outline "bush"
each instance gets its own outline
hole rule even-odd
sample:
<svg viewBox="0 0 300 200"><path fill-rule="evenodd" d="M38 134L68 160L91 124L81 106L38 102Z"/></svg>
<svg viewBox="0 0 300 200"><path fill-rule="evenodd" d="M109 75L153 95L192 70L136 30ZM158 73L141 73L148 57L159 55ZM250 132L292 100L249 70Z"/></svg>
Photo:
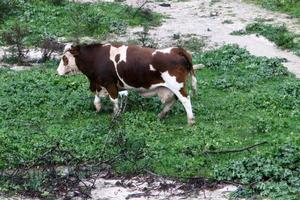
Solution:
<svg viewBox="0 0 300 200"><path fill-rule="evenodd" d="M228 165L222 166L216 166L214 170L214 176L219 180L238 181L244 184L248 185L248 187L244 187L242 190L238 190L235 195L239 197L245 197L245 194L250 195L257 193L265 197L291 199L298 199L300 194L300 147L293 145L286 145L280 147L269 154L259 155L255 155L239 160L229 162Z"/></svg>
<svg viewBox="0 0 300 200"><path fill-rule="evenodd" d="M269 9L278 11L282 11L297 17L300 17L300 2L297 0L252 0L254 1L266 8Z"/></svg>
<svg viewBox="0 0 300 200"><path fill-rule="evenodd" d="M19 5L19 1L21 0L1 0L0 3L0 22L4 20L4 18L9 16L9 15L13 13L13 12L17 7Z"/></svg>
<svg viewBox="0 0 300 200"><path fill-rule="evenodd" d="M61 5L66 1L64 0L48 0L49 2L55 5Z"/></svg>
<svg viewBox="0 0 300 200"><path fill-rule="evenodd" d="M20 64L25 64L25 59L27 52L27 48L26 50L24 41L25 39L29 34L29 32L26 26L24 25L20 25L20 24L16 22L11 29L6 31L2 33L2 38L4 41L6 45L11 45L10 52L11 50L12 56L17 58L17 63Z"/></svg>

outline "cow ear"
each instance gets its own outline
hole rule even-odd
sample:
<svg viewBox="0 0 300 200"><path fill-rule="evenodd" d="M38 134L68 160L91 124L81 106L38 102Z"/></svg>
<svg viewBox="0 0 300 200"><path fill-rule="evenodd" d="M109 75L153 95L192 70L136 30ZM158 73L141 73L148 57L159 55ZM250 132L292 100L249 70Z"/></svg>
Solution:
<svg viewBox="0 0 300 200"><path fill-rule="evenodd" d="M79 48L79 46L73 46L72 44L70 51L71 54L75 56L79 55L80 46Z"/></svg>

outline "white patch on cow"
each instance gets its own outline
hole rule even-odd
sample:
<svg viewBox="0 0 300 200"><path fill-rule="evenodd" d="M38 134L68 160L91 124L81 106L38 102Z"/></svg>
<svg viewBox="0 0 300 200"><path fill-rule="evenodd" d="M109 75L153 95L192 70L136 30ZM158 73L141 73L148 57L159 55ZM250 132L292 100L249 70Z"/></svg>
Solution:
<svg viewBox="0 0 300 200"><path fill-rule="evenodd" d="M64 48L63 54L64 53L71 49L71 48L73 44L74 43L67 43Z"/></svg>
<svg viewBox="0 0 300 200"><path fill-rule="evenodd" d="M160 52L161 53L171 53L171 50L175 47L169 47L171 48L161 49L155 50L152 54L153 57L156 53Z"/></svg>
<svg viewBox="0 0 300 200"><path fill-rule="evenodd" d="M127 96L128 96L128 91L126 90L122 91L121 91L118 93L120 97Z"/></svg>
<svg viewBox="0 0 300 200"><path fill-rule="evenodd" d="M126 63L127 56L127 52L128 46L120 46L122 47L118 48L120 53L120 61L119 59L118 64L123 61Z"/></svg>
<svg viewBox="0 0 300 200"><path fill-rule="evenodd" d="M63 75L65 75L69 73L74 74L80 72L80 71L77 66L75 61L75 57L68 51L66 51L63 56L67 57L68 63L67 65L64 65L63 58L61 60L58 68L57 69L57 73L62 76Z"/></svg>
<svg viewBox="0 0 300 200"><path fill-rule="evenodd" d="M176 79L176 76L171 76L168 71L161 73L161 75L164 81L165 81L166 87L167 87L173 91L174 90L178 90L178 91L183 87L183 83L178 83Z"/></svg>
<svg viewBox="0 0 300 200"><path fill-rule="evenodd" d="M149 67L150 67L150 71L155 71L157 70L153 67L154 66L150 64Z"/></svg>
<svg viewBox="0 0 300 200"><path fill-rule="evenodd" d="M121 77L118 72L117 67L118 64L122 61L126 63L127 57L127 52L128 46L122 45L124 46L119 47L119 48L112 46L110 48L110 59L113 63L115 68L116 73L121 82L123 83L124 87L129 89L132 88L132 87L127 84L126 83ZM115 61L115 59L118 54L120 54L120 58L118 62L118 63Z"/></svg>
<svg viewBox="0 0 300 200"><path fill-rule="evenodd" d="M112 44L108 43L106 44L102 45L104 46L108 46Z"/></svg>

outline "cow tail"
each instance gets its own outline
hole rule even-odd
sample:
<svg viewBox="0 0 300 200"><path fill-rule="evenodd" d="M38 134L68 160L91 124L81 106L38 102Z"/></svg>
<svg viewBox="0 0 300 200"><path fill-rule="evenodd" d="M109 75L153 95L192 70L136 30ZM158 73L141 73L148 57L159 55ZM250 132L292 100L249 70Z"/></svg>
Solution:
<svg viewBox="0 0 300 200"><path fill-rule="evenodd" d="M191 74L191 78L192 78L191 82L193 95L195 96L197 92L197 79L196 78L194 69L192 67Z"/></svg>
<svg viewBox="0 0 300 200"><path fill-rule="evenodd" d="M189 53L185 50L181 48L178 48L178 54L184 57L187 63L187 70L190 72L191 76L191 83L193 95L196 95L197 87L197 80L196 78L194 69L192 61L192 57L190 53Z"/></svg>

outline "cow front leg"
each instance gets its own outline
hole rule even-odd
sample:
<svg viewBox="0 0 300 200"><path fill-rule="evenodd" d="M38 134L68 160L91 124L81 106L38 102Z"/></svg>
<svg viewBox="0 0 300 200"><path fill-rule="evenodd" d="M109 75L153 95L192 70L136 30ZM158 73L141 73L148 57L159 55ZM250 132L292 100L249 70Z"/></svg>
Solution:
<svg viewBox="0 0 300 200"><path fill-rule="evenodd" d="M111 102L114 104L113 114L116 115L117 115L119 111L119 107L118 98L112 99L114 98L110 97Z"/></svg>
<svg viewBox="0 0 300 200"><path fill-rule="evenodd" d="M99 94L97 91L95 94L94 105L96 109L96 112L100 112L102 105L101 106L101 101L99 95Z"/></svg>
<svg viewBox="0 0 300 200"><path fill-rule="evenodd" d="M107 91L109 95L110 99L114 106L113 113L115 115L117 115L119 111L118 93L118 89L117 86L118 85L112 84L107 87L106 88Z"/></svg>
<svg viewBox="0 0 300 200"><path fill-rule="evenodd" d="M165 117L169 111L170 111L172 106L173 106L176 101L175 97L172 98L172 99L165 103L164 102L164 107L162 111L158 114L158 117L161 119L165 118Z"/></svg>

